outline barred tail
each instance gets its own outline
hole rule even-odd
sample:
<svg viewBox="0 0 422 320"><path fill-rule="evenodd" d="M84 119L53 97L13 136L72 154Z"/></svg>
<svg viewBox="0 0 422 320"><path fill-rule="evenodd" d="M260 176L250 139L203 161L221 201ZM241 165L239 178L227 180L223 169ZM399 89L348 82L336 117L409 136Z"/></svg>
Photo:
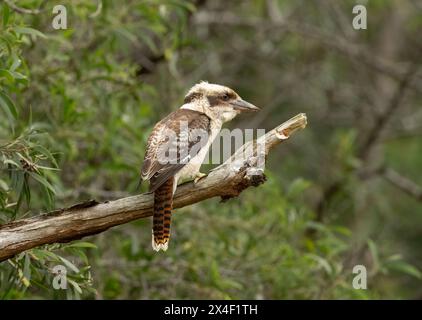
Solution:
<svg viewBox="0 0 422 320"><path fill-rule="evenodd" d="M172 177L165 182L165 183L155 190L154 195L153 227L152 247L156 251L162 250L165 251L167 250L170 236L170 232L171 216L173 201L173 191L174 177Z"/></svg>

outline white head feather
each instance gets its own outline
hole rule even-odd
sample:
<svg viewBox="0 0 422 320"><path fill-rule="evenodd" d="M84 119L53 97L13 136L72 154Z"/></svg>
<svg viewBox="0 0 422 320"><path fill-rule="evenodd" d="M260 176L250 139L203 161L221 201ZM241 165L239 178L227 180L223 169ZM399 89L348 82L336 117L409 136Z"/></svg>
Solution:
<svg viewBox="0 0 422 320"><path fill-rule="evenodd" d="M180 108L193 110L204 113L213 120L223 123L231 120L241 112L233 108L230 104L224 103L218 104L220 105L211 106L209 97L218 96L225 93L229 93L240 100L239 95L234 91L228 87L216 84L212 84L202 80L201 82L193 86L188 92L185 97L185 104Z"/></svg>

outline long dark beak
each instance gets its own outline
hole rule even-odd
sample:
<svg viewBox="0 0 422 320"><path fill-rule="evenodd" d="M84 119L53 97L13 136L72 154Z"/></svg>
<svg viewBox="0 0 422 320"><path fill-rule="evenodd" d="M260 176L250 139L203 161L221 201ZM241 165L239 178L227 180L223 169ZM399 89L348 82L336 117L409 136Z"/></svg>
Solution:
<svg viewBox="0 0 422 320"><path fill-rule="evenodd" d="M261 109L252 104L248 102L241 99L240 99L230 102L233 107L234 108L239 110L243 112L255 112L260 110Z"/></svg>

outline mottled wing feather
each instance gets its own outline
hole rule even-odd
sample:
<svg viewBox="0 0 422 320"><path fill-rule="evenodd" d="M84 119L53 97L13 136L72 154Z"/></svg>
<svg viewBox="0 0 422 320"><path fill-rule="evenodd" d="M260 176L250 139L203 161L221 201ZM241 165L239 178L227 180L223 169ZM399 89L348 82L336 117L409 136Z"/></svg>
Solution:
<svg viewBox="0 0 422 320"><path fill-rule="evenodd" d="M197 153L206 143L209 137L210 129L210 119L204 114L196 111L185 109L179 109L160 121L154 128L148 140L145 157L141 173L142 180L150 180L150 191L154 191L171 177L184 167L192 155L191 151L194 146ZM171 163L159 161L160 157L160 152L164 146L173 151L175 159ZM176 139L171 139L169 143L169 138L172 134L176 136ZM198 134L198 131L208 133L205 135ZM179 150L187 150L187 152L181 154ZM188 125L184 127L181 123ZM187 131L182 129L187 127Z"/></svg>
<svg viewBox="0 0 422 320"><path fill-rule="evenodd" d="M158 166L159 164L157 160L157 150L159 146L162 142L161 140L164 135L165 125L163 120L157 123L150 135L147 142L146 150L144 160L141 171L141 179L145 181L150 179L153 175L153 174L159 170Z"/></svg>

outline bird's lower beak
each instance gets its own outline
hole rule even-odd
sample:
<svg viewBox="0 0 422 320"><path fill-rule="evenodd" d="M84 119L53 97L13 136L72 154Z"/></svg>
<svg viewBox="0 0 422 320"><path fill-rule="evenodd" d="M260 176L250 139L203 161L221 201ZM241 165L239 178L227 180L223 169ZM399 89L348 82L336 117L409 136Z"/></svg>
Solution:
<svg viewBox="0 0 422 320"><path fill-rule="evenodd" d="M231 103L234 108L243 112L255 112L260 110L261 109L252 104L248 102L241 99L239 99L232 102Z"/></svg>

